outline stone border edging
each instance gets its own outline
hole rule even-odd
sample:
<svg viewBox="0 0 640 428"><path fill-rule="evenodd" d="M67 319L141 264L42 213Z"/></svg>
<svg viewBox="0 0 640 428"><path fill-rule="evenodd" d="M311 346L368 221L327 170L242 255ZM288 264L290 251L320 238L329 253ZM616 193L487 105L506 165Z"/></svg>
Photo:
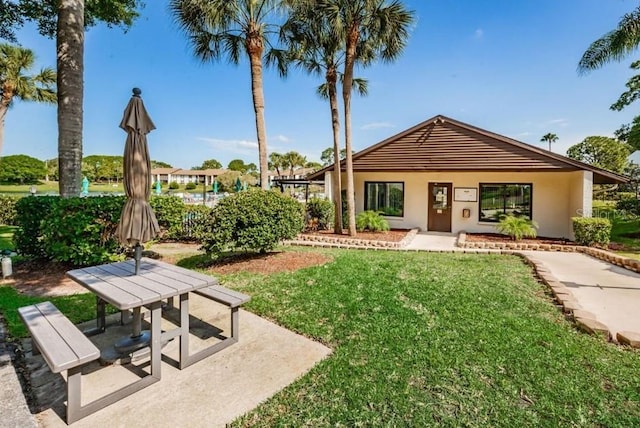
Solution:
<svg viewBox="0 0 640 428"><path fill-rule="evenodd" d="M615 254L606 250L591 247L572 245L542 244L535 244L523 242L511 242L507 243L487 242L466 242L466 232L460 232L457 241L457 245L462 248L492 249L501 250L524 251L547 251L576 252L583 253L593 257L616 265L625 269L640 273L640 260L637 260Z"/></svg>
<svg viewBox="0 0 640 428"><path fill-rule="evenodd" d="M354 249L400 249L406 247L415 237L419 230L416 228L410 230L402 240L396 242L392 241L380 241L351 238L347 236L343 238L316 235L300 234L293 240L284 241L284 245L293 245L312 246Z"/></svg>

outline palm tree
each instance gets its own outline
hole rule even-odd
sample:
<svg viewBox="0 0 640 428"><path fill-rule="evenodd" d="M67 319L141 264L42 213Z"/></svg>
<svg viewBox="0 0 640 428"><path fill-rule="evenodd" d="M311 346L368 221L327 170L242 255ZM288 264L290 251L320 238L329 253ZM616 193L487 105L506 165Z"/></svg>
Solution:
<svg viewBox="0 0 640 428"><path fill-rule="evenodd" d="M291 151L283 154L283 161L286 166L289 167L290 175L293 179L295 168L298 167L303 167L306 162L306 157L295 151Z"/></svg>
<svg viewBox="0 0 640 428"><path fill-rule="evenodd" d="M283 156L281 153L273 152L269 154L269 169L275 169L278 176L281 176L281 168L285 167Z"/></svg>
<svg viewBox="0 0 640 428"><path fill-rule="evenodd" d="M342 233L342 210L340 153L345 150L340 148L340 123L337 90L337 84L340 74L339 70L344 61L344 55L341 49L341 41L335 37L327 19L317 14L314 2L293 2L293 9L287 21L281 29L281 40L287 44L290 57L293 63L310 73L324 76L324 83L318 87L317 92L321 97L329 100L333 135L333 159L335 160L332 175L332 190L334 206L334 231L337 235ZM355 83L354 87L363 95L367 92L366 80L360 79L354 79Z"/></svg>
<svg viewBox="0 0 640 428"><path fill-rule="evenodd" d="M623 16L618 24L617 28L607 33L592 43L584 53L578 65L578 70L584 73L596 69L609 62L614 61L620 61L637 48L640 43L640 5L635 10Z"/></svg>
<svg viewBox="0 0 640 428"><path fill-rule="evenodd" d="M279 51L272 48L269 37L276 32L276 25L268 23L270 19L277 19L282 8L280 0L170 0L170 9L180 28L187 34L193 47L195 56L204 62L219 60L224 55L232 64L238 64L242 54L246 54L249 60L258 144L261 188L268 189L268 168L266 127L264 115L263 70L263 59L267 60L267 65L275 62L281 75L286 74L285 63Z"/></svg>
<svg viewBox="0 0 640 428"><path fill-rule="evenodd" d="M4 124L8 109L12 106L15 99L23 101L31 101L56 104L56 93L55 89L56 73L52 68L43 68L37 75L29 75L23 74L34 66L35 56L31 50L8 44L0 44L0 155L2 152L3 144Z"/></svg>
<svg viewBox="0 0 640 428"><path fill-rule="evenodd" d="M558 136L556 134L552 133L547 133L542 137L540 141L543 142L548 142L549 148L548 150L551 151L551 144L556 142L558 140Z"/></svg>
<svg viewBox="0 0 640 428"><path fill-rule="evenodd" d="M59 182L59 191L62 198L78 196L81 188L82 172L83 99L84 91L83 81L84 67L84 0L59 0L58 5L58 12L56 42L57 46L57 68L58 108L57 112L58 134Z"/></svg>
<svg viewBox="0 0 640 428"><path fill-rule="evenodd" d="M407 10L399 0L394 0L389 3L385 0L318 0L316 4L319 12L325 16L329 23L333 36L340 40L345 56L344 61L342 93L344 108L347 190L348 223L350 236L356 236L354 186L351 132L351 94L354 83L354 68L356 63L365 66L379 58L386 62L390 62L398 58L405 46L409 35L409 28L413 21L413 12Z"/></svg>

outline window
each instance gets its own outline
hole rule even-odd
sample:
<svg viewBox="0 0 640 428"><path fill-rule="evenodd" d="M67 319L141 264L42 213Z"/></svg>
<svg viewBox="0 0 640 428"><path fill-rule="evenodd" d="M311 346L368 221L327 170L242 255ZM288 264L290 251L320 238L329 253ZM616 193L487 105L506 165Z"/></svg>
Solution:
<svg viewBox="0 0 640 428"><path fill-rule="evenodd" d="M485 222L498 222L502 216L507 215L521 216L532 219L532 184L507 184L497 183L486 184L480 183L480 199L479 220Z"/></svg>
<svg viewBox="0 0 640 428"><path fill-rule="evenodd" d="M383 215L403 217L404 193L404 183L400 182L365 182L365 210L371 210L379 212Z"/></svg>

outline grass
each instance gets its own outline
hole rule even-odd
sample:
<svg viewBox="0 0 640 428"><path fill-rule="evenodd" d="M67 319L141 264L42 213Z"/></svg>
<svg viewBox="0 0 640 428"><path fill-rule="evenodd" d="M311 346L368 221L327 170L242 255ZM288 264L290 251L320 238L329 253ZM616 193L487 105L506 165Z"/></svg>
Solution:
<svg viewBox="0 0 640 428"><path fill-rule="evenodd" d="M266 276L246 273L220 276L225 286L253 295L246 309L328 345L335 351L304 376L235 422L233 426L493 426L497 427L578 426L640 426L639 351L622 348L577 331L555 306L522 260L513 256L325 250L335 259L331 263L294 272ZM74 311L74 322L93 315L94 301L89 294L55 299L54 303L64 312ZM9 322L10 334L18 334L13 315L15 308L30 302L6 287L0 289L0 308ZM199 257L190 257L184 264L194 264Z"/></svg>
<svg viewBox="0 0 640 428"><path fill-rule="evenodd" d="M640 259L640 237L636 238L628 236L633 233L640 234L640 216L633 215L615 210L615 202L605 201L593 201L594 217L601 217L608 218L612 224L611 241L624 245L625 249L620 251L615 252L628 257Z"/></svg>
<svg viewBox="0 0 640 428"><path fill-rule="evenodd" d="M14 242L12 241L14 232L17 228L13 226L0 225L0 251L5 250L15 250Z"/></svg>
<svg viewBox="0 0 640 428"><path fill-rule="evenodd" d="M242 274L224 277L224 283L254 296L247 309L331 346L335 352L298 381L235 422L235 426L530 426L636 426L640 424L639 354L578 332L557 310L529 270L517 257L494 256L352 251L333 251L334 263L293 273L268 276Z"/></svg>
<svg viewBox="0 0 640 428"><path fill-rule="evenodd" d="M100 192L104 193L117 192L121 193L124 192L122 183L113 184L103 183L91 183L89 186L89 192ZM6 194L29 195L31 186L30 184L25 185L9 184L0 184L0 194ZM58 182L50 181L48 182L41 182L35 185L38 194L57 194L59 190Z"/></svg>

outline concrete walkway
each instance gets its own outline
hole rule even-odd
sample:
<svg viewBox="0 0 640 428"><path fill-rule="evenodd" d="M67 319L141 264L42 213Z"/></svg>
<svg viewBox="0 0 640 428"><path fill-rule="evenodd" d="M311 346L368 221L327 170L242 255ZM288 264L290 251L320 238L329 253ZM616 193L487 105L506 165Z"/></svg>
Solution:
<svg viewBox="0 0 640 428"><path fill-rule="evenodd" d="M461 250L456 247L457 235L449 233L428 233L422 232L415 235L415 236L412 240L404 249L409 250L440 251L450 251Z"/></svg>
<svg viewBox="0 0 640 428"><path fill-rule="evenodd" d="M640 317L637 312L640 307L640 274L628 270L581 253L538 252L522 252L540 262L561 282L569 289L583 310L590 312L596 316L596 320L606 325L614 338L620 331L640 332Z"/></svg>

